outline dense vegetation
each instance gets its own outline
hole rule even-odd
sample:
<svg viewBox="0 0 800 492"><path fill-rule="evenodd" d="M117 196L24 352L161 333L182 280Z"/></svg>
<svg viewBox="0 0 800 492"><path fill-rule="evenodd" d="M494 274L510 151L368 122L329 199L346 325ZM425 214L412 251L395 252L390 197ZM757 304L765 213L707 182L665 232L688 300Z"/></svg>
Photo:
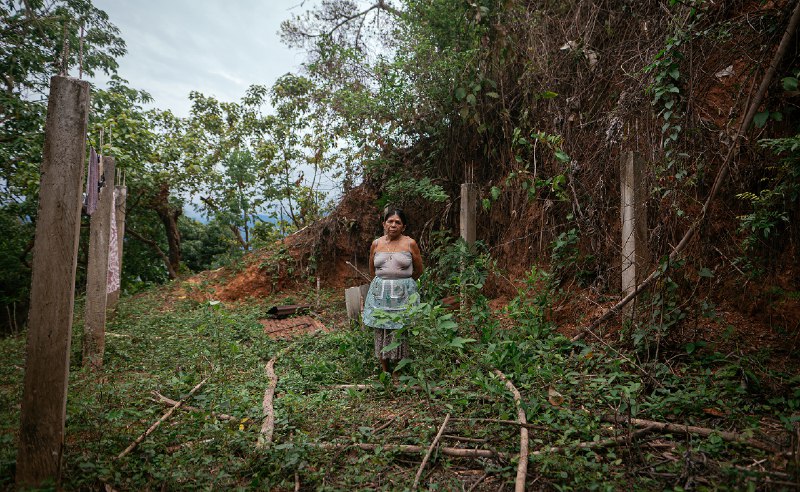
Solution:
<svg viewBox="0 0 800 492"><path fill-rule="evenodd" d="M0 481L11 486L23 348L48 81L52 74L77 71L81 28L85 31L81 71L110 77L107 90L93 90L89 141L124 170L129 191L123 281L125 297L111 326L105 373L78 370L80 329L76 329L67 428L65 487L190 488L197 482L219 487L304 487L330 490L411 487L418 461L396 451L320 449L319 443L429 444L444 417L514 419L514 403L492 371L499 369L516 383L532 429L530 488L786 488L797 482L800 402L797 356L800 264L800 127L798 123L798 43L795 34L777 65L750 127L739 128L783 36L796 2L676 0L397 0L312 2L281 27L284 41L308 54L301 73L284 75L271 87L252 85L236 103L193 92L189 117L143 108L151 96L115 75L116 60L126 49L112 20L86 0L0 2L0 61L4 87L0 94L0 321L4 361L2 387ZM280 376L275 445L256 449L265 379L262 364L289 343L265 338L259 320L270 303L310 301L314 278L339 286L335 261L365 259L378 210L390 202L407 208L428 264L421 306L413 310L412 358L404 362L398 387L376 371L368 334L342 321L337 292L327 290L317 315L333 332L300 338L276 363ZM619 297L619 160L631 150L645 162L649 269L659 277L628 312L579 343L569 338ZM432 488L457 489L481 479L488 490L513 481L518 428L497 422L458 421L445 445L493 449L503 457L476 460L439 457L429 476ZM296 291L242 304L222 305L191 293L213 286L182 283L186 274L227 265L233 276L256 248L267 252L263 272L292 276ZM150 399L150 389L177 399L206 376L210 380L193 402L202 412L182 412L123 461L112 458L164 410ZM459 184L476 182L480 195L477 247L454 241ZM616 415L714 428L712 435L644 432L607 422ZM690 227L699 231L681 255L668 257ZM197 197L204 223L184 216L190 197ZM763 447L723 439L723 432L736 430ZM460 309L449 313L439 303L446 296L462 296ZM83 289L87 251L79 254L78 292ZM292 256L276 240L296 232ZM706 214L715 179L728 174ZM330 388L337 383L369 384L368 390ZM212 417L211 410L238 417L238 424Z"/></svg>
<svg viewBox="0 0 800 492"><path fill-rule="evenodd" d="M476 298L472 313L456 317L435 304L423 303L410 314L414 317L411 357L400 371L400 383L396 386L374 361L371 332L343 320L339 291L323 291L317 313L331 331L288 340L267 338L259 321L270 306L316 297L311 289L237 305L197 300L214 286L208 282L180 282L124 302L109 325L105 369L101 374L72 365L68 405L65 489L75 490L107 485L119 490L221 488L292 489L297 481L303 490L403 490L412 485L419 458L389 448L396 444L428 446L447 413L452 417L441 444L446 447L490 449L503 457L473 459L438 456L423 477L423 489L460 490L483 480L480 490L494 490L514 479L519 427L502 422L515 420L514 402L493 371L498 368L512 377L522 394L531 430L531 451L543 451L531 457L528 485L533 489L651 490L781 488L793 479L777 469L785 460L773 453L723 439L720 432L707 436L661 433L607 423L608 416L633 416L737 431L770 447L784 446L800 397L765 393L765 387L797 387L797 376L765 368L766 355L740 358L721 352L724 340L698 357L685 353L668 361L641 365L609 345L574 345L546 321L549 293L543 289L543 274L533 271L526 288L504 309L488 317L484 299ZM24 347L23 337L7 337L0 342L4 363L0 396L3 447L0 453L0 484L10 487L15 459L14 435L20 395ZM266 449L257 447L263 414L262 397L269 382L263 363L288 346L292 349L278 357L274 368L279 376L274 444ZM201 410L180 410L123 459L114 458L168 409L154 392L176 400L205 378L207 382L188 404ZM374 450L345 449L356 442L382 445ZM75 336L73 361L80 359L80 336ZM338 388L342 385L361 384L361 388Z"/></svg>

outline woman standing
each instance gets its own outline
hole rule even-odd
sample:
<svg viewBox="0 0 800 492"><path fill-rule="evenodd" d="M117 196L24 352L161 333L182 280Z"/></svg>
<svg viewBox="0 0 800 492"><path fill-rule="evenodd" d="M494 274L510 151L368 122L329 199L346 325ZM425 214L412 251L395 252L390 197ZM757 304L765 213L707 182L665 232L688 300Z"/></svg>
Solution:
<svg viewBox="0 0 800 492"><path fill-rule="evenodd" d="M408 303L411 295L417 292L416 281L424 271L419 248L415 240L403 234L408 224L407 217L401 209L388 209L383 218L384 235L371 244L369 265L370 272L374 277L370 285L364 307L363 318L364 324L375 329L375 354L380 361L383 371L389 372L389 363L398 361L407 356L408 349L407 341L402 340L399 346L384 353L383 349L394 342L396 331L404 326L405 322L374 318L375 311L382 311L388 313L403 311Z"/></svg>

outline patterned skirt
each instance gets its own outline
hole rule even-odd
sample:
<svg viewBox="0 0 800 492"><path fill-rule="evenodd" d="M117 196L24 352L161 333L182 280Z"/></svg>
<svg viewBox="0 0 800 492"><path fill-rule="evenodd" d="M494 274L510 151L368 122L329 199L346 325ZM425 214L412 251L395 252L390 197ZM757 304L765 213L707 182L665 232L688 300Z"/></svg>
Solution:
<svg viewBox="0 0 800 492"><path fill-rule="evenodd" d="M362 316L364 324L375 329L375 357L394 361L406 357L408 353L407 341L403 340L400 346L388 352L382 352L383 349L393 343L397 334L395 331L405 327L405 320L399 320L379 319L375 317L376 312L395 313L400 313L406 309L412 295L417 293L417 283L413 278L393 279L383 279L375 276L371 283L364 304L364 310Z"/></svg>
<svg viewBox="0 0 800 492"><path fill-rule="evenodd" d="M384 352L383 349L393 343L399 334L397 330L374 328L374 349L375 357L379 359L384 359L393 362L401 360L408 356L408 343L403 333L402 337L400 345L394 349Z"/></svg>

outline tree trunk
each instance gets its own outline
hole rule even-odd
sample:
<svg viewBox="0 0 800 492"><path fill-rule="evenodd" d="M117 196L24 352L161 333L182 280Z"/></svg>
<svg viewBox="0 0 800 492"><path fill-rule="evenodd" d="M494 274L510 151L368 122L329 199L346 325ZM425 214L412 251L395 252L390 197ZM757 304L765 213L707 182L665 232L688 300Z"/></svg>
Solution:
<svg viewBox="0 0 800 492"><path fill-rule="evenodd" d="M176 278L180 263L182 259L181 244L181 238L177 223L178 218L182 215L182 209L176 209L169 205L169 187L166 185L162 185L160 190L154 201L154 209L164 225L168 244L168 271L171 279Z"/></svg>

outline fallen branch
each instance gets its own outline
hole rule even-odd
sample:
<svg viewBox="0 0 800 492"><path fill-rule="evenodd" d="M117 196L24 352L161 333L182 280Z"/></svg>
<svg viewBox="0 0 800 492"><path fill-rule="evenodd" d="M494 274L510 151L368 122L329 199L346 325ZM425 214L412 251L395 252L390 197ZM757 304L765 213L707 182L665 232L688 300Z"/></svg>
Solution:
<svg viewBox="0 0 800 492"><path fill-rule="evenodd" d="M274 430L274 424L275 420L273 402L274 395L277 384L277 376L274 371L274 365L277 359L287 353L293 348L294 344L291 344L283 349L266 363L266 371L269 378L269 383L264 396L262 404L263 413L265 417L260 433L257 444L258 449L269 445L272 441Z"/></svg>
<svg viewBox="0 0 800 492"><path fill-rule="evenodd" d="M467 492L472 492L488 477L489 473L490 472L484 472L482 476L470 487Z"/></svg>
<svg viewBox="0 0 800 492"><path fill-rule="evenodd" d="M324 389L354 389L361 390L376 389L380 390L385 388L382 384L378 383L373 384L343 384L323 386ZM398 389L420 391L441 391L448 388L437 386L426 388L416 385L411 385L401 386L403 385L395 387Z"/></svg>
<svg viewBox="0 0 800 492"><path fill-rule="evenodd" d="M655 429L651 427L646 427L635 432L629 435L623 435L598 441L588 441L566 446L555 446L536 451L530 453L531 456L538 456L557 453L572 449L587 449L603 447L609 447L615 445L627 443L633 439L650 432Z"/></svg>
<svg viewBox="0 0 800 492"><path fill-rule="evenodd" d="M528 430L524 425L520 425L520 445L519 460L515 482L515 492L524 492L525 488L525 483L527 475L528 453ZM506 388L513 394L515 403L517 410L518 420L520 424L526 424L527 422L525 413L521 405L521 395L511 381L499 370L495 368L494 372L505 384Z"/></svg>
<svg viewBox="0 0 800 492"><path fill-rule="evenodd" d="M720 436L723 440L747 445L754 448L774 453L780 451L774 447L761 441L746 436L740 433L725 431L702 427L653 421L649 420L632 418L630 419L619 416L607 415L602 417L603 421L614 423L631 425L635 427L641 427L662 432L672 433L695 434L705 437L715 434Z"/></svg>
<svg viewBox="0 0 800 492"><path fill-rule="evenodd" d="M189 411L201 413L207 413L218 420L235 421L239 421L242 419L229 415L211 411L209 412L197 407L186 405L182 405L182 408ZM151 392L158 402L166 404L164 405L172 406L176 405L178 402L163 395L156 391Z"/></svg>
<svg viewBox="0 0 800 492"><path fill-rule="evenodd" d="M471 438L462 436L454 435L443 435L442 438L447 439L464 442L479 443L486 443L488 440L484 438Z"/></svg>
<svg viewBox="0 0 800 492"><path fill-rule="evenodd" d="M649 426L629 435L623 435L598 441L592 441L582 442L572 445L547 447L537 451L530 452L528 456L539 456L567 451L576 448L581 449L605 447L625 443L633 439L658 428ZM323 449L345 449L353 447L369 451L380 449L391 452L412 453L418 453L427 452L427 448L415 445L379 444L367 443L350 443L346 444L326 443L304 443L308 446ZM466 458L495 458L505 460L511 459L511 454L485 449L441 447L438 450L440 454L448 456Z"/></svg>
<svg viewBox="0 0 800 492"><path fill-rule="evenodd" d="M198 390L206 383L207 378L199 383L190 391L185 400L178 401L157 421L153 424L142 434L135 440L123 451L117 456L117 459L121 459L128 454L134 449L164 421L166 420L192 396Z"/></svg>
<svg viewBox="0 0 800 492"><path fill-rule="evenodd" d="M406 415L407 413L408 412L403 412L393 417L383 424L372 431L371 434L373 435L387 428L388 427L399 418Z"/></svg>
<svg viewBox="0 0 800 492"><path fill-rule="evenodd" d="M555 431L551 428L544 426L537 425L525 423L521 423L517 421L497 419L485 418L453 418L452 421L482 422L496 423L506 425L520 426L529 429L547 431Z"/></svg>
<svg viewBox="0 0 800 492"><path fill-rule="evenodd" d="M722 183L727 176L730 164L737 149L738 143L751 123L776 72L777 67L787 50L800 20L800 0L796 4L788 25L773 58L754 98L750 104L747 112L739 127L724 161L716 176L715 180L702 208L700 215L692 224L674 249L669 255L668 259L671 263L676 260L705 221L710 206L718 193ZM579 333L572 338L573 342L580 340L590 331L609 319L636 297L661 275L662 270L658 267L630 293L588 326L581 329Z"/></svg>
<svg viewBox="0 0 800 492"><path fill-rule="evenodd" d="M192 448L198 445L202 444L206 444L215 440L211 437L210 439L206 439L198 441L191 441L176 445L167 447L165 451L169 454L175 453L181 449L188 448Z"/></svg>
<svg viewBox="0 0 800 492"><path fill-rule="evenodd" d="M438 443L445 429L450 418L450 414L448 413L439 429L437 434L435 438L429 447L423 460L416 474L414 482L412 486L412 491L417 490L419 483L421 477L425 467L434 449Z"/></svg>
<svg viewBox="0 0 800 492"><path fill-rule="evenodd" d="M332 385L322 387L328 389L365 389L382 388L382 386L377 386L370 384L342 384L338 385Z"/></svg>
<svg viewBox="0 0 800 492"><path fill-rule="evenodd" d="M338 444L332 443L305 443L309 446L324 449L346 449L352 447L356 447L365 450L373 450L380 449L391 452L412 453L419 453L426 452L427 448L415 445L380 444L364 443ZM440 447L439 451L442 455L466 458L496 458L507 459L510 457L505 453L497 452L484 449L455 448L449 447Z"/></svg>

